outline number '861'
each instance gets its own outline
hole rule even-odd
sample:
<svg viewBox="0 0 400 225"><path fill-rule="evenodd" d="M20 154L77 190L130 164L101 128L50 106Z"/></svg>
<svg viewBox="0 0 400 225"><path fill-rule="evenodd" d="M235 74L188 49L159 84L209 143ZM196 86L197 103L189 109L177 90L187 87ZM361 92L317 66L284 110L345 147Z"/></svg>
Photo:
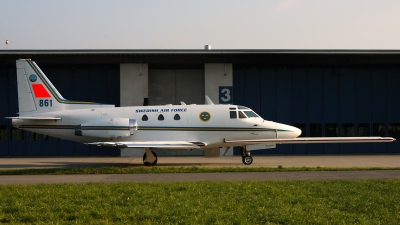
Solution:
<svg viewBox="0 0 400 225"><path fill-rule="evenodd" d="M52 100L39 100L39 106L42 107L52 107Z"/></svg>

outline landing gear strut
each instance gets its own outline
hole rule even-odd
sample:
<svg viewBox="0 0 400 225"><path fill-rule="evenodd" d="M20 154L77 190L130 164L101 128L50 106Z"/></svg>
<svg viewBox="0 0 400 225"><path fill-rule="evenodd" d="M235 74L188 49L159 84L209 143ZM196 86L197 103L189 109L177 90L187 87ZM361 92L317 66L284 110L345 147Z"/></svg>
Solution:
<svg viewBox="0 0 400 225"><path fill-rule="evenodd" d="M242 157L242 161L245 165L249 165L252 164L253 160L253 159L250 154L250 153L251 152L246 150L246 146L241 146L240 149L241 149Z"/></svg>
<svg viewBox="0 0 400 225"><path fill-rule="evenodd" d="M153 166L157 164L157 160L158 158L155 152L151 151L150 148L145 148L146 151L143 156L143 161L144 165L149 166Z"/></svg>

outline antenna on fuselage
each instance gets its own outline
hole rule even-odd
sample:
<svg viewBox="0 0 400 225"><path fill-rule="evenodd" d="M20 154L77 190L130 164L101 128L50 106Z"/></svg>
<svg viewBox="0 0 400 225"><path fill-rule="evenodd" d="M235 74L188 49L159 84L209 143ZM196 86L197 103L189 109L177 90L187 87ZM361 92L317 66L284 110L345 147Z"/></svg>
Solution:
<svg viewBox="0 0 400 225"><path fill-rule="evenodd" d="M206 95L205 96L205 100L207 105L214 105L213 101Z"/></svg>

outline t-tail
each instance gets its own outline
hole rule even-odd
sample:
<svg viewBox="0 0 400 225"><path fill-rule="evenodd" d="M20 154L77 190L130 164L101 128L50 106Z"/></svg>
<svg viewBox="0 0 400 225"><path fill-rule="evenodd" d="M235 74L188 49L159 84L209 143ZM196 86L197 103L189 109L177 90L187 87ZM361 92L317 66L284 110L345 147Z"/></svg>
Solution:
<svg viewBox="0 0 400 225"><path fill-rule="evenodd" d="M57 90L46 76L37 65L35 62L28 59L21 59L16 61L17 72L18 90L19 112L19 116L23 116L34 115L49 112L66 110L90 108L107 107L115 107L112 105L106 105L93 102L72 101L64 99L62 96Z"/></svg>

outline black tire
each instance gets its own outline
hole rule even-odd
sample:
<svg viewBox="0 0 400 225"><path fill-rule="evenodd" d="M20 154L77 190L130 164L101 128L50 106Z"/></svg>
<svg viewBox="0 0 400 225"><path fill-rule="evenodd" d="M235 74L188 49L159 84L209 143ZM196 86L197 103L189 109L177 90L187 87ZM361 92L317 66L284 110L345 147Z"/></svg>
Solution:
<svg viewBox="0 0 400 225"><path fill-rule="evenodd" d="M251 156L247 155L247 156L242 157L242 160L243 164L247 165L251 165L253 161L253 158Z"/></svg>
<svg viewBox="0 0 400 225"><path fill-rule="evenodd" d="M155 157L155 161L151 162L145 162L146 157L147 159L147 155L148 154L144 153L143 158L143 162L145 166L153 166L157 164L158 157L157 156L155 152L151 151L152 153Z"/></svg>

